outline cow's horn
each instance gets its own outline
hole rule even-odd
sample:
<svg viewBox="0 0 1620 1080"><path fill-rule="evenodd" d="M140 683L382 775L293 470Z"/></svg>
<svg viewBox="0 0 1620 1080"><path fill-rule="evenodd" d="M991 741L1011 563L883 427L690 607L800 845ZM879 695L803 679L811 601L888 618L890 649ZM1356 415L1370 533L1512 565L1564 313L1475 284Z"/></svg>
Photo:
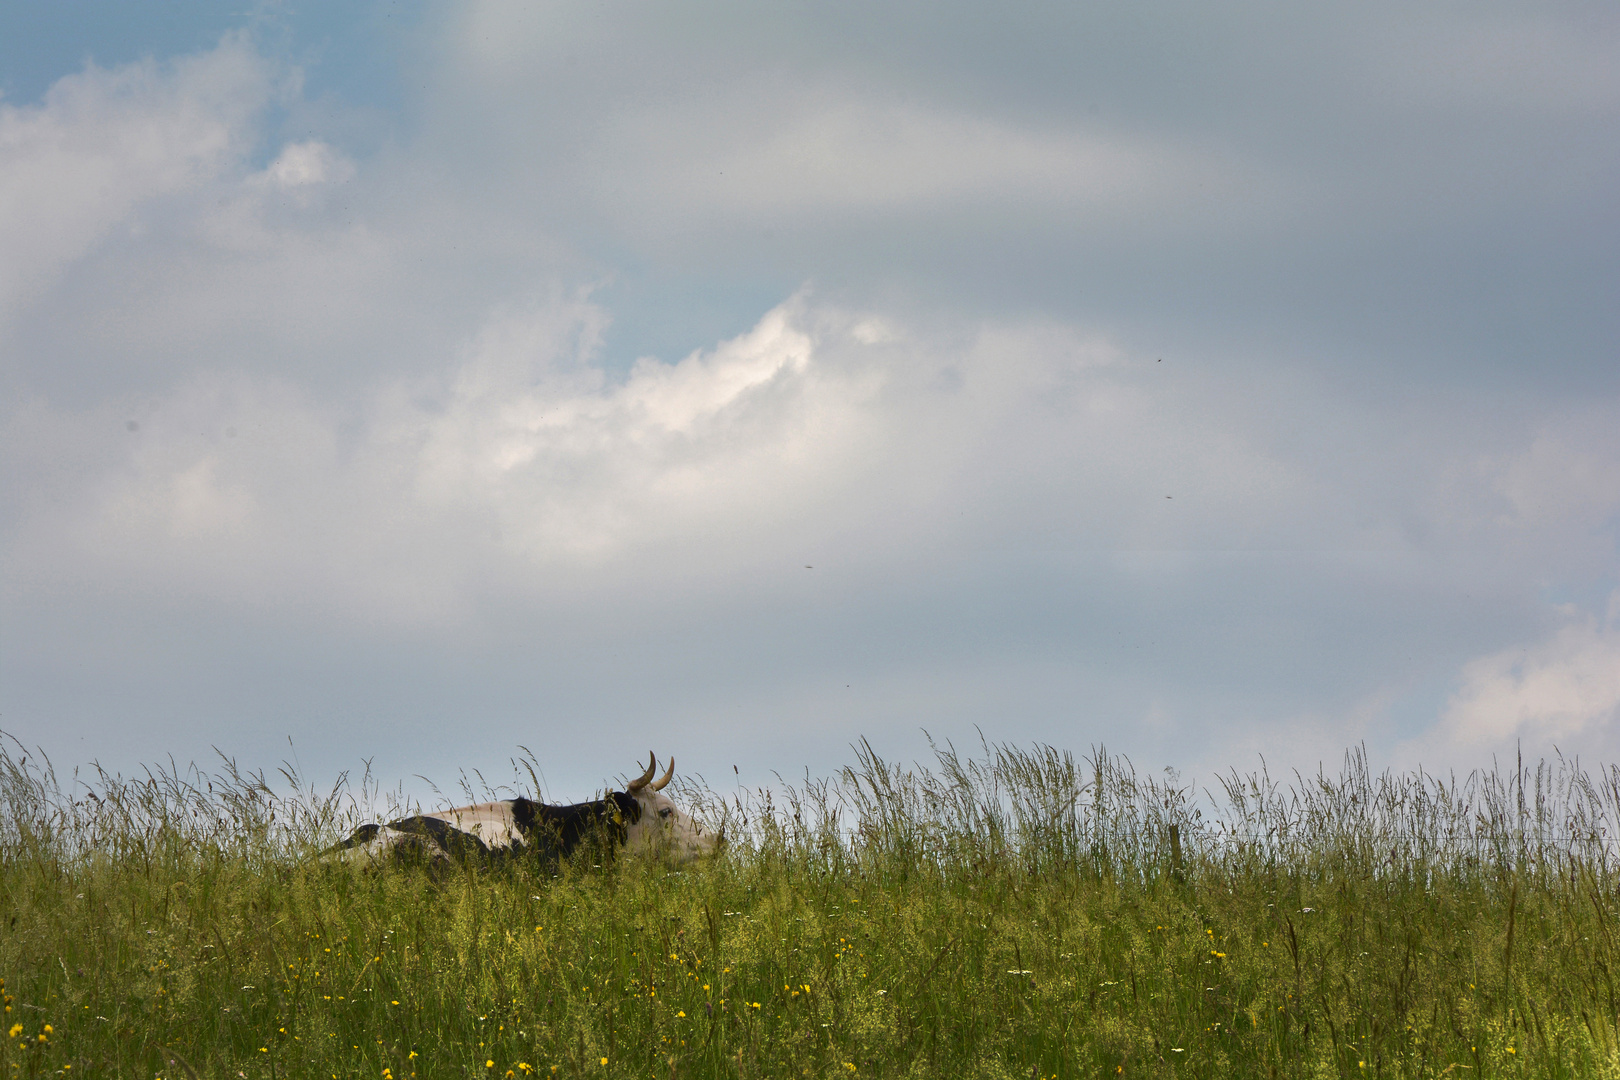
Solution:
<svg viewBox="0 0 1620 1080"><path fill-rule="evenodd" d="M650 753L650 763L642 776L628 784L626 790L632 793L646 787L656 773L656 756Z"/></svg>
<svg viewBox="0 0 1620 1080"><path fill-rule="evenodd" d="M673 775L674 765L673 756L668 763L668 767L662 778L656 782L651 784L651 790L658 791L662 789L669 783Z"/></svg>

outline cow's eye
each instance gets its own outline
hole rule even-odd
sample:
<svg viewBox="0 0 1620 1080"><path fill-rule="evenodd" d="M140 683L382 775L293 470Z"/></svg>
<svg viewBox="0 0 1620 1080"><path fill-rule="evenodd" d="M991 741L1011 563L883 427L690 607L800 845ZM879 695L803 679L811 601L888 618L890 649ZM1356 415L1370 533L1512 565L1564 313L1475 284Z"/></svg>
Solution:
<svg viewBox="0 0 1620 1080"><path fill-rule="evenodd" d="M673 816L673 810L669 808L663 808L658 811L659 817L667 819Z"/></svg>

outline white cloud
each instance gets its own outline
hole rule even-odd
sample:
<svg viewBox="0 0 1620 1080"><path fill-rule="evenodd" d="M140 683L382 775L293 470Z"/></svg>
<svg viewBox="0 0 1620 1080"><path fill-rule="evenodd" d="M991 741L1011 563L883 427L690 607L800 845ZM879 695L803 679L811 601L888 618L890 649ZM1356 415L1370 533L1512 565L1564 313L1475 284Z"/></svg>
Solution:
<svg viewBox="0 0 1620 1080"><path fill-rule="evenodd" d="M1207 151L1134 134L1064 126L1038 127L938 108L825 95L778 103L766 114L755 101L736 104L734 122L693 135L687 103L653 107L625 118L603 135L603 147L590 157L595 169L604 161L623 163L615 185L637 191L633 204L664 209L671 205L712 217L791 221L796 214L831 215L869 212L927 216L976 204L1033 212L1098 215L1175 214L1189 202L1215 199L1277 211L1281 193L1276 179Z"/></svg>
<svg viewBox="0 0 1620 1080"><path fill-rule="evenodd" d="M272 70L240 36L231 35L213 50L160 65L150 61L109 70L92 67L55 83L40 105L0 105L0 330L9 311L48 288L55 278L147 200L190 190L238 164L256 136L250 121L273 95Z"/></svg>
<svg viewBox="0 0 1620 1080"><path fill-rule="evenodd" d="M589 352L602 314L588 304L502 315L486 328L455 378L443 406L427 414L410 409L388 421L406 442L419 442L417 491L431 504L475 507L498 520L505 541L543 562L566 556L596 557L695 532L751 530L750 522L770 515L770 507L806 498L818 475L836 466L848 449L849 421L866 392L860 379L844 379L811 362L816 344L802 325L803 304L792 302L770 313L749 333L673 364L643 358L621 382L607 383ZM577 319L577 329L555 325L559 314ZM577 336L579 343L568 355L557 351Z"/></svg>
<svg viewBox="0 0 1620 1080"><path fill-rule="evenodd" d="M446 381L395 381L375 388L358 411L321 402L298 388L263 378L202 374L149 401L106 403L75 413L33 399L9 411L3 426L8 459L58 473L46 489L26 483L14 494L12 553L31 567L28 585L60 584L89 568L113 591L153 589L271 606L315 603L366 614L382 610L413 621L455 619L490 588L509 592L514 581L488 582L475 568L492 562L534 588L554 565L584 566L670 542L690 561L693 546L733 550L773 522L814 513L816 488L847 469L862 404L878 382L871 373L841 373L813 363L814 344L798 301L772 312L750 333L670 365L646 359L621 380L608 381L595 359L603 312L577 297L494 314Z"/></svg>
<svg viewBox="0 0 1620 1080"><path fill-rule="evenodd" d="M381 379L352 399L325 399L312 387L268 376L200 371L169 390L77 409L30 400L4 421L7 453L44 471L77 461L72 477L19 488L13 500L21 562L71 578L96 565L110 588L173 588L197 594L402 611L412 620L461 619L491 596L552 589L558 571L626 570L650 552L679 579L723 579L758 561L836 543L849 561L908 573L947 553L985 549L1144 552L1367 550L1420 556L1424 542L1499 547L1534 524L1531 554L1581 520L1598 540L1619 495L1575 477L1568 497L1524 472L1572 475L1568 453L1551 454L1544 439L1487 470L1410 471L1423 442L1390 445L1373 457L1382 436L1359 425L1347 450L1324 444L1315 465L1272 435L1315 407L1306 386L1256 399L1247 388L1131 354L1110 339L1053 321L919 326L886 311L849 310L799 295L767 313L750 331L671 363L645 358L617 377L601 365L608 313L581 293L495 309L440 375ZM1333 453L1355 454L1357 485L1401 470L1410 489L1347 503ZM1406 530L1388 518L1428 515ZM1542 501L1512 501L1521 487ZM1452 424L1434 417L1442 443Z"/></svg>
<svg viewBox="0 0 1620 1080"><path fill-rule="evenodd" d="M357 409L324 402L296 386L260 377L203 374L154 399L65 412L36 401L9 417L6 442L18 459L43 461L60 452L86 461L72 484L19 493L27 562L70 577L98 565L111 588L160 587L208 595L393 608L403 582L411 618L456 617L481 603L486 591L547 590L557 567L628 566L651 551L679 577L719 575L839 536L848 560L878 567L897 556L910 565L961 545L1022 543L1024 531L1093 549L1200 546L1215 538L1237 542L1269 517L1278 492L1296 485L1289 469L1247 444L1201 394L1193 412L1153 388L1154 367L1130 360L1110 342L1045 323L924 332L891 317L792 299L765 315L751 331L673 363L644 358L621 378L608 378L597 357L605 312L577 295L496 311L443 379L393 380L374 386Z"/></svg>
<svg viewBox="0 0 1620 1080"><path fill-rule="evenodd" d="M280 188L294 188L327 183L341 183L353 177L355 171L353 165L332 147L317 139L287 145L265 171L264 178Z"/></svg>
<svg viewBox="0 0 1620 1080"><path fill-rule="evenodd" d="M1460 686L1449 698L1441 722L1441 731L1452 743L1466 747L1499 747L1520 739L1537 745L1581 740L1612 739L1620 719L1620 592L1610 598L1606 619L1564 608L1564 625L1548 638L1534 644L1510 648L1473 660L1462 669Z"/></svg>
<svg viewBox="0 0 1620 1080"><path fill-rule="evenodd" d="M1504 504L1500 520L1518 533L1542 534L1549 529L1572 540L1597 536L1613 524L1620 507L1620 418L1613 402L1593 402L1569 410L1554 423L1542 426L1524 448L1506 458L1499 467L1494 486Z"/></svg>

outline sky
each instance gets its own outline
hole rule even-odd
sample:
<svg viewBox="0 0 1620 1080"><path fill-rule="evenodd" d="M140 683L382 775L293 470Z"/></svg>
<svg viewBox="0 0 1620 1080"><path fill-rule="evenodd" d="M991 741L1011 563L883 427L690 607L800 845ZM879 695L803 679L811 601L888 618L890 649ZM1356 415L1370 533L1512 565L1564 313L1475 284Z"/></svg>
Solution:
<svg viewBox="0 0 1620 1080"><path fill-rule="evenodd" d="M232 757L254 769L291 761L316 782L364 767L417 793L505 775L522 746L540 762L548 798L583 798L653 750L718 788L836 771L861 737L890 760L929 760L929 740L1109 748L1148 772L1313 768L1363 744L1376 767L1466 769L1518 751L1620 761L1620 10L1610 3L1123 4L587 3L62 3L0 10L0 732L69 770Z"/></svg>

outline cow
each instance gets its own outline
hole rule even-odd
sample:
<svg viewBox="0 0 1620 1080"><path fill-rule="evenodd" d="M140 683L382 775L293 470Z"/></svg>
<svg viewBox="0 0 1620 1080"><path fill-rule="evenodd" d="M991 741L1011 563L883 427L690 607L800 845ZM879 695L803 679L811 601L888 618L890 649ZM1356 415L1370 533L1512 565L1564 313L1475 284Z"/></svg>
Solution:
<svg viewBox="0 0 1620 1080"><path fill-rule="evenodd" d="M402 818L383 825L367 824L321 855L322 861L373 864L388 858L420 862L435 868L471 863L490 865L515 858L530 858L550 867L580 850L598 844L603 855L621 848L631 852L662 853L681 863L716 852L725 839L720 833L703 827L661 793L674 774L673 757L662 777L655 781L657 758L653 754L645 772L622 791L612 791L603 799L558 807L519 797Z"/></svg>

